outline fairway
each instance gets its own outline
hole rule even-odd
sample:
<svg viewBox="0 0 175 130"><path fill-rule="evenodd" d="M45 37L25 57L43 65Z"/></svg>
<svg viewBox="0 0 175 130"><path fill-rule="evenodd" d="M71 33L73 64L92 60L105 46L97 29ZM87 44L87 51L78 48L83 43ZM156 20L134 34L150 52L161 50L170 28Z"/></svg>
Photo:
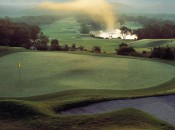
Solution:
<svg viewBox="0 0 175 130"><path fill-rule="evenodd" d="M144 40L140 40L132 42L129 44L135 48L151 48L161 46L165 46L174 47L175 45L175 39L142 39Z"/></svg>
<svg viewBox="0 0 175 130"><path fill-rule="evenodd" d="M101 39L90 37L90 35L88 34L82 34L79 32L80 28L80 26L76 19L74 18L65 18L48 25L42 25L41 28L45 35L49 36L49 39L58 39L61 45L68 44L70 47L72 44L76 44L78 46L83 46L87 49L91 49L95 46L97 46L101 47L102 51L110 52L111 53L115 52L115 48L118 48L119 44L122 42L128 43L133 41L129 40L124 40L124 41L120 39Z"/></svg>
<svg viewBox="0 0 175 130"><path fill-rule="evenodd" d="M57 92L66 90L79 89L93 89L122 90L141 89L156 86L168 81L175 77L175 67L164 63L142 60L137 59L121 58L106 57L71 54L64 53L50 52L18 52L20 53L11 54L0 58L0 97L7 97L30 96L40 95L44 94ZM21 81L19 84L18 77L18 70L17 63L21 62Z"/></svg>

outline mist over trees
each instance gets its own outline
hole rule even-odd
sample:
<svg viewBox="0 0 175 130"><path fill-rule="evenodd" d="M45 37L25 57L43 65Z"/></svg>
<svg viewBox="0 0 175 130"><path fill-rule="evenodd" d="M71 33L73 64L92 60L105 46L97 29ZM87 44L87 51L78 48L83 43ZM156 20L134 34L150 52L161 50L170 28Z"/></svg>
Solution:
<svg viewBox="0 0 175 130"><path fill-rule="evenodd" d="M157 17L150 17L153 15L143 16L132 16L124 15L124 14L119 16L119 20L118 21L120 25L121 26L125 27L125 24L127 22L135 22L140 24L144 26L143 27L138 29L133 30L133 33L137 35L138 37L138 39L160 39L175 38L175 21L173 20L168 20L164 18L161 19L160 17L156 18ZM121 30L125 30L125 28L124 29Z"/></svg>
<svg viewBox="0 0 175 130"><path fill-rule="evenodd" d="M79 15L75 18L77 18L77 21L80 25L80 33L85 34L87 34L91 31L103 30L105 28L103 23L99 23L99 22L93 20L92 18Z"/></svg>
<svg viewBox="0 0 175 130"><path fill-rule="evenodd" d="M62 18L62 16L58 15L42 15L40 16L29 16L15 17L7 17L9 16L4 17L4 19L12 21L16 23L25 23L31 25L37 25L41 26L39 25L51 24L56 21Z"/></svg>

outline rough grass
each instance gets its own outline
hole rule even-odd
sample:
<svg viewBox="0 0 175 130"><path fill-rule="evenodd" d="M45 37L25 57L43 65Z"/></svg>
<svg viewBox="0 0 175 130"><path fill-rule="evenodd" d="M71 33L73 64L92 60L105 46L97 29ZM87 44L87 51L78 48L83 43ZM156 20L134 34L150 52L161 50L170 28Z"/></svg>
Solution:
<svg viewBox="0 0 175 130"><path fill-rule="evenodd" d="M134 109L125 109L123 110L122 110L110 113L98 115L82 116L70 116L60 117L60 119L50 120L52 121L45 120L44 125L43 127L42 125L42 121L38 120L38 122L42 127L43 128L47 128L48 124L54 124L53 126L49 126L51 129L59 126L61 130L62 129L68 129L72 130L77 129L84 130L95 129L100 130L105 128L109 128L112 126L116 128L129 127L129 126L132 128L143 128L148 129L152 128L163 129L174 129L174 127L170 126L165 123L142 112ZM61 119L62 121L60 122L59 120ZM64 119L64 123L62 122Z"/></svg>
<svg viewBox="0 0 175 130"><path fill-rule="evenodd" d="M104 57L73 54L62 53L40 52L23 52L5 56L0 58L0 67L1 71L0 76L0 81L1 85L0 90L0 96L3 97L33 96L46 94L60 91L76 89L90 89L125 90L141 89L153 87L164 83L174 78L175 72L175 67L164 63L150 61L146 61L137 59L122 58ZM21 81L18 80L18 70L17 63L21 61Z"/></svg>
<svg viewBox="0 0 175 130"><path fill-rule="evenodd" d="M174 47L175 45L175 39L142 39L144 40L140 40L132 42L129 44L135 48L151 48L159 46L167 46Z"/></svg>
<svg viewBox="0 0 175 130"><path fill-rule="evenodd" d="M53 130L57 129L64 130L91 130L89 129L98 130L114 128L117 129L121 128L123 130L124 128L139 129L143 129L148 130L152 129L163 130L170 130L168 129L174 130L175 128L172 126L164 122L145 113L138 110L132 109L124 109L122 110L121 110L110 113L96 115L78 116L59 116L61 115L53 116L43 116L39 114L37 116L33 117L23 117L23 119L20 119L12 121L11 119L1 119L0 121L2 130L4 129L9 130L17 128L23 128L23 130L32 129ZM12 125L3 125L7 123L7 122L11 124ZM20 108L19 111L21 110Z"/></svg>
<svg viewBox="0 0 175 130"><path fill-rule="evenodd" d="M18 47L12 47L0 46L0 57L3 56L13 53L19 52L28 51L26 49Z"/></svg>

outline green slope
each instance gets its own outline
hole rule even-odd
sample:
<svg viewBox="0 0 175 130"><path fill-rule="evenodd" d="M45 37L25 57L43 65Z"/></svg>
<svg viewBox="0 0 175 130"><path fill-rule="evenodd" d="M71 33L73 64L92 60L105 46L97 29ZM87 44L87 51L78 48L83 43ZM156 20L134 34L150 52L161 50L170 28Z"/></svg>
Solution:
<svg viewBox="0 0 175 130"><path fill-rule="evenodd" d="M78 46L83 46L87 49L92 49L94 45L95 46L99 46L101 47L103 51L110 52L115 52L115 48L117 48L120 43L124 41L123 40L117 39L110 39L112 40L106 39L101 39L93 38L88 35L84 35L79 33L80 26L78 22L77 22L75 18L67 18L60 20L50 25L47 25L41 26L42 31L51 39L56 38L61 42L59 43L63 45L65 44L72 45L73 43L77 45ZM127 40L126 40L123 42L132 42Z"/></svg>
<svg viewBox="0 0 175 130"><path fill-rule="evenodd" d="M142 39L144 40L140 40L132 42L129 44L135 48L150 48L160 46L173 46L171 47L175 46L175 39Z"/></svg>
<svg viewBox="0 0 175 130"><path fill-rule="evenodd" d="M97 89L128 90L148 88L156 86L168 81L174 78L175 72L175 67L170 65L158 62L148 61L136 59L122 58L104 57L83 55L77 54L72 54L52 52L22 52L18 53L12 54L0 58L0 85L0 97L29 96L33 96L46 94L60 91L76 89ZM17 65L19 61L21 64L21 80L19 83L18 76L18 69Z"/></svg>

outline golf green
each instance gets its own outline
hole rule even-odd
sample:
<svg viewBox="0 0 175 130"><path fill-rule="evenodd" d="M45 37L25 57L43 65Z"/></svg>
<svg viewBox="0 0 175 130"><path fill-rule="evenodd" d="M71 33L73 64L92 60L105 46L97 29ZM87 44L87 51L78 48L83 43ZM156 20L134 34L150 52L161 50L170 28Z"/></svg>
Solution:
<svg viewBox="0 0 175 130"><path fill-rule="evenodd" d="M175 67L164 63L152 61L136 59L95 56L75 54L62 53L56 52L20 52L16 53L7 55L0 58L0 97L22 97L33 96L51 93L67 90L78 89L96 89L119 90L127 90L140 89L152 87L159 85L172 79L175 77ZM20 61L21 65L20 72L20 82L19 79L19 70L17 65Z"/></svg>

